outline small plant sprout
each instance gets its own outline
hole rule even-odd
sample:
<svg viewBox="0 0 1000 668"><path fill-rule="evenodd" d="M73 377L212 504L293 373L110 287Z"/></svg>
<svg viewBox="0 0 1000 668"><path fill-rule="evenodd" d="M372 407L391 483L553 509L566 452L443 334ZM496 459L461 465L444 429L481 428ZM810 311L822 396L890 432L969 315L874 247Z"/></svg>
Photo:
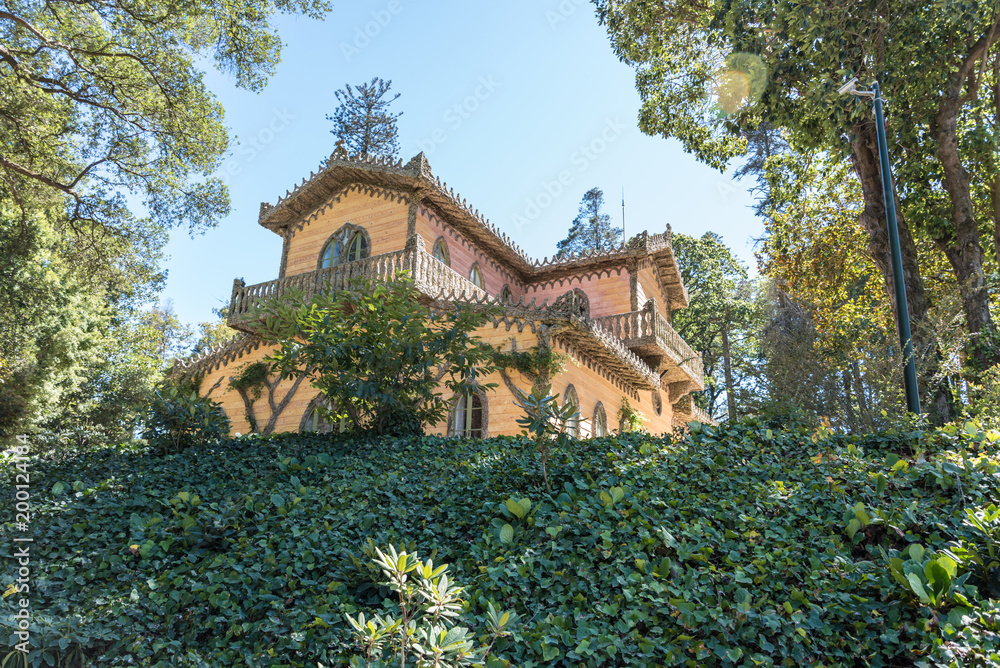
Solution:
<svg viewBox="0 0 1000 668"><path fill-rule="evenodd" d="M567 401L561 408L558 404L558 395L550 395L551 385L535 385L529 395L515 387L516 397L515 404L524 411L525 415L517 419L517 423L524 428L525 434L534 439L537 448L541 456L541 469L546 490L551 493L551 488L547 474L547 463L553 442L559 447L565 447L572 438L568 430L580 421L580 415L575 405Z"/></svg>
<svg viewBox="0 0 1000 668"><path fill-rule="evenodd" d="M500 613L491 601L487 609L488 643L477 647L474 637L468 628L456 625L464 603L460 596L464 589L448 577L446 563L436 566L431 559L421 563L416 554L399 552L391 544L384 552L376 546L373 562L381 570L381 582L397 594L398 616L376 614L368 619L362 612L356 617L346 615L354 639L363 655L352 659L351 666L376 666L395 665L406 668L408 657L413 657L415 667L452 668L484 665L496 640L508 634L508 629L516 616L510 612ZM386 665L385 660L397 662Z"/></svg>

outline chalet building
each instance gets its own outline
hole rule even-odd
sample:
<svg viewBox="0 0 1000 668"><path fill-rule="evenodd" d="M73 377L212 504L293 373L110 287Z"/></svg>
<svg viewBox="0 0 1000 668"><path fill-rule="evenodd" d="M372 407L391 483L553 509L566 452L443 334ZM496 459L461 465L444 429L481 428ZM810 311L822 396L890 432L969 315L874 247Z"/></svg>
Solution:
<svg viewBox="0 0 1000 668"><path fill-rule="evenodd" d="M225 345L175 367L175 376L198 378L201 394L221 403L230 418L234 432L249 433L251 412L259 432L327 430L315 409L324 399L306 380L269 378L263 396L255 402L229 385L245 364L262 360L272 349L254 333L261 324L254 307L292 287L310 292L344 289L354 277L365 276L379 281L406 269L423 297L450 302L472 302L496 305L497 314L476 335L502 350L550 347L569 358L564 371L552 379L553 392L580 410L580 437L601 436L618 429L623 399L647 418L644 428L653 433L667 432L692 420L711 421L693 405L690 393L704 388L702 360L671 327L672 313L689 302L673 252L669 228L659 235L643 232L615 250L543 261L531 259L433 174L422 152L408 162L351 158L340 148L324 166L274 204L262 203L258 223L283 238L283 246L276 279L253 286L235 280L227 323L242 334ZM512 385L530 391L530 381L511 369L484 380L498 385L496 391L453 397L448 423L428 426L428 433L481 437L519 433Z"/></svg>

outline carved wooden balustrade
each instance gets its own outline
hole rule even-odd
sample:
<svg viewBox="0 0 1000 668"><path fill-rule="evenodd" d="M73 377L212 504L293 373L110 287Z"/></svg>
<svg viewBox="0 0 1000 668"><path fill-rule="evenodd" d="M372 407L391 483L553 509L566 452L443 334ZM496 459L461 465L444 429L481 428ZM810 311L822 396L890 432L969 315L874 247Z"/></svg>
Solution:
<svg viewBox="0 0 1000 668"><path fill-rule="evenodd" d="M697 389L703 389L704 377L702 357L690 347L657 310L655 300L651 299L641 310L594 318L593 322L603 327L624 342L626 346L636 352L660 373L664 373L663 382L668 383L691 381Z"/></svg>
<svg viewBox="0 0 1000 668"><path fill-rule="evenodd" d="M267 301L293 290L302 291L307 299L322 291L336 291L349 289L355 279L366 278L373 281L388 280L400 272L407 270L418 291L430 298L460 300L483 300L488 294L427 252L420 236L411 237L405 249L249 286L237 278L234 283L227 323L238 329L249 331L260 319L257 309Z"/></svg>
<svg viewBox="0 0 1000 668"><path fill-rule="evenodd" d="M703 424L715 425L716 423L710 415L702 409L696 406L692 406L692 419L702 423Z"/></svg>

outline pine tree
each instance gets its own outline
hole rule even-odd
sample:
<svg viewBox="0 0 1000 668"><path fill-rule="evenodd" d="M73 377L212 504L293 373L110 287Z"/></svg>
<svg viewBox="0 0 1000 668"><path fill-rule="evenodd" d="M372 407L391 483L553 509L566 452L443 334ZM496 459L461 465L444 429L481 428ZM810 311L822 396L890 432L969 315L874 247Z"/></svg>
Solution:
<svg viewBox="0 0 1000 668"><path fill-rule="evenodd" d="M563 258L572 253L582 253L592 251L606 251L616 246L622 239L622 230L613 226L609 215L601 212L604 204L603 190L595 187L586 192L582 198L578 214L574 220L566 238L557 244L557 258Z"/></svg>
<svg viewBox="0 0 1000 668"><path fill-rule="evenodd" d="M396 121L403 112L393 113L389 107L400 95L390 95L391 82L375 77L370 82L353 87L345 83L345 88L334 92L339 105L332 116L327 114L327 119L335 123L332 132L338 139L337 146L343 146L348 153L364 158L375 157L388 157L395 158L399 150Z"/></svg>

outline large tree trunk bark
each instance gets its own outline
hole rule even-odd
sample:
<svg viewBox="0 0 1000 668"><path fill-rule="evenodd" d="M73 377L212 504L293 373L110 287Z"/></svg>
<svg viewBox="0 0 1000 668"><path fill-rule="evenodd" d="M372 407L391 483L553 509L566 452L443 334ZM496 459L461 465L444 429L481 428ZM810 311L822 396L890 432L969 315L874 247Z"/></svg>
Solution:
<svg viewBox="0 0 1000 668"><path fill-rule="evenodd" d="M1000 268L1000 176L995 176L991 184L991 200L994 226L993 231L995 258L998 268Z"/></svg>
<svg viewBox="0 0 1000 668"><path fill-rule="evenodd" d="M951 217L952 228L946 237L935 238L935 242L948 258L958 282L968 330L973 340L966 354L978 372L1000 362L988 300L984 270L984 253L980 243L980 233L973 206L969 174L964 166L958 143L958 118L964 103L963 91L966 81L975 65L977 49L988 49L991 36L982 45L978 44L963 65L951 77L942 97L938 112L930 127L936 142L938 160L942 167L944 177L943 184L952 204Z"/></svg>
<svg viewBox="0 0 1000 668"><path fill-rule="evenodd" d="M886 214L884 203L876 132L873 120L853 126L856 137L853 147L852 162L861 182L865 206L860 216L860 223L869 236L868 251L883 277L884 283L893 310L898 316L898 310L895 298ZM908 310L913 330L915 349L923 348L917 343L925 341L920 332L921 325L927 324L928 303L918 262L916 247L902 213L897 205L897 226L900 241L903 269L903 279L906 290Z"/></svg>
<svg viewBox="0 0 1000 668"><path fill-rule="evenodd" d="M854 409L852 395L852 380L850 370L844 369L841 373L844 390L844 405L848 420L848 424L853 434L859 431L857 418Z"/></svg>
<svg viewBox="0 0 1000 668"><path fill-rule="evenodd" d="M943 184L952 204L950 234L935 239L936 244L946 254L958 281L968 330L973 339L966 354L976 370L983 370L1000 362L1000 357L989 307L984 272L984 253L980 243L980 235L973 206L969 175L964 166L958 140L958 120L965 104L977 97L980 84L976 74L981 75L991 46L998 37L999 15L990 28L970 49L963 62L957 63L944 88L936 116L931 123L930 129L936 144L937 156L944 175Z"/></svg>
<svg viewBox="0 0 1000 668"><path fill-rule="evenodd" d="M726 387L728 412L730 421L735 422L737 418L737 410L734 392L734 386L731 365L731 358L728 325L724 325L721 330L721 335L723 351L724 371Z"/></svg>
<svg viewBox="0 0 1000 668"><path fill-rule="evenodd" d="M886 212L884 199L875 120L868 119L853 126L855 136L851 159L861 184L865 206L859 217L862 226L869 236L868 251L881 274L897 323L899 314L895 297ZM938 407L949 405L938 396L947 389L931 382L936 369L934 345L928 318L928 302L919 266L916 247L900 206L896 198L897 222L903 269L903 281L906 292L913 348L917 360L921 392L931 398L932 420L940 425L951 418L950 411L940 414Z"/></svg>

